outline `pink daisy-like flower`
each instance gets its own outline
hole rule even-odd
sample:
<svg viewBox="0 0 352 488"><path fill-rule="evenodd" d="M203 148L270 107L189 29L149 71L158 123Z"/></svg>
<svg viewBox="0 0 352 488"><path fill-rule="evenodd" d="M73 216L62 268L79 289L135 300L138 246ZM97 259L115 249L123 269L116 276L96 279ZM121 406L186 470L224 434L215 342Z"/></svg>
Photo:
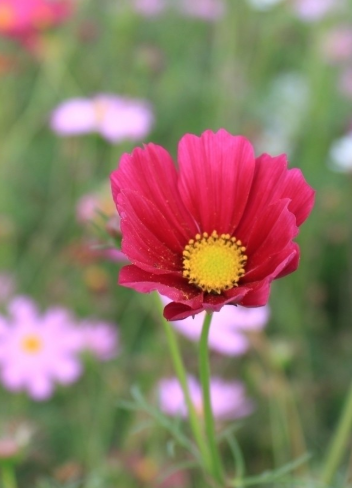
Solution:
<svg viewBox="0 0 352 488"><path fill-rule="evenodd" d="M0 379L4 386L11 391L18 391L25 390L34 400L43 400L49 398L52 394L55 382L62 384L69 384L77 380L81 372L81 366L76 356L80 347L80 339L79 335L72 325L72 320L68 312L60 308L50 308L41 317L34 304L30 299L23 297L17 297L9 303L9 318L0 317Z"/></svg>
<svg viewBox="0 0 352 488"><path fill-rule="evenodd" d="M136 141L145 138L151 130L154 119L150 104L143 100L129 98L106 94L100 94L91 99L85 98L74 98L66 101L59 105L53 112L51 116L50 125L53 131L62 136L66 136L84 134L96 132L111 143L118 143L124 140L129 140Z"/></svg>
<svg viewBox="0 0 352 488"><path fill-rule="evenodd" d="M248 307L264 306L269 298L271 282L294 271L299 264L299 246L292 240L298 235L298 228L308 217L314 202L314 191L305 181L299 168L288 170L286 155L272 157L266 154L256 158L250 142L242 136L234 136L222 129L215 133L207 131L199 137L187 133L180 141L178 156L178 171L166 150L154 144L147 144L144 149L136 148L131 155L123 154L118 169L111 174L112 191L121 219L122 249L132 264L121 269L119 280L120 284L144 293L156 290L173 301L164 308L164 316L169 320L180 320L205 310L218 311L226 304L238 304Z"/></svg>
<svg viewBox="0 0 352 488"><path fill-rule="evenodd" d="M106 361L116 356L118 352L118 332L116 327L111 324L100 322L86 321L80 326L79 331L81 340L81 344L80 346L81 350L90 352L93 355L100 361Z"/></svg>
<svg viewBox="0 0 352 488"><path fill-rule="evenodd" d="M247 338L243 333L245 331L261 330L266 324L269 318L269 307L265 306L256 308L246 308L238 306L226 305L218 312L213 315L208 341L209 347L215 351L227 355L240 355L245 353L249 347L249 342ZM206 312L202 312L193 317L188 317L182 320L173 321L172 324L179 332L191 340L195 341L199 341ZM160 297L165 306L171 301L165 297Z"/></svg>
<svg viewBox="0 0 352 488"><path fill-rule="evenodd" d="M229 382L216 377L210 378L210 392L212 409L215 418L219 420L227 420L240 418L249 415L253 410L253 402L247 398L243 384L238 381ZM159 402L161 410L168 415L175 416L187 417L188 413L186 404L181 386L176 378L162 379L158 384ZM188 376L188 386L192 402L200 415L203 411L201 386L193 376Z"/></svg>
<svg viewBox="0 0 352 488"><path fill-rule="evenodd" d="M27 43L42 30L58 24L62 22L71 14L72 8L72 2L68 0L0 0L0 35L16 38L22 42Z"/></svg>

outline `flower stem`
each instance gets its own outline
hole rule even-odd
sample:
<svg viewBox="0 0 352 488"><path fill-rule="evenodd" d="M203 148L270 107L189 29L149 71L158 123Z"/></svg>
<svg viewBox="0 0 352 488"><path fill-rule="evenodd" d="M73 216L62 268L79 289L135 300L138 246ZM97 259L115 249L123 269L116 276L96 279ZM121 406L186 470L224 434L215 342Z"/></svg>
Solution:
<svg viewBox="0 0 352 488"><path fill-rule="evenodd" d="M202 388L204 417L207 440L211 454L212 470L212 474L216 480L223 484L223 470L216 440L215 429L215 425L211 403L210 384L210 371L208 347L208 338L210 326L213 314L207 313L204 320L199 347L199 369Z"/></svg>
<svg viewBox="0 0 352 488"><path fill-rule="evenodd" d="M202 459L206 469L210 471L210 457L208 449L196 411L192 402L188 387L187 376L178 344L175 332L170 324L167 320L163 319L162 321L166 335L170 352L177 377L182 388L187 406L191 428L197 445L201 454Z"/></svg>
<svg viewBox="0 0 352 488"><path fill-rule="evenodd" d="M327 486L329 486L334 476L342 457L346 451L346 446L349 440L352 427L352 383L346 399L345 405L336 430L332 440L330 444L322 475L322 482Z"/></svg>
<svg viewBox="0 0 352 488"><path fill-rule="evenodd" d="M0 469L1 471L1 482L2 480L1 486L4 488L17 488L17 484L15 476L14 469L12 463L3 462Z"/></svg>

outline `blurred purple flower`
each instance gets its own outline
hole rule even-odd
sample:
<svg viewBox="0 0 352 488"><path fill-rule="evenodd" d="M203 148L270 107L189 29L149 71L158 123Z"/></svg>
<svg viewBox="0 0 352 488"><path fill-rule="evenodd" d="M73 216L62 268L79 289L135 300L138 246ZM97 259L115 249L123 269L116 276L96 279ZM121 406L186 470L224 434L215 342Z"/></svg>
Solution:
<svg viewBox="0 0 352 488"><path fill-rule="evenodd" d="M309 22L319 20L333 10L334 10L341 5L341 0L294 0L293 5L294 10L297 15L301 20Z"/></svg>
<svg viewBox="0 0 352 488"><path fill-rule="evenodd" d="M179 8L182 13L188 16L199 18L208 21L214 21L220 19L225 13L225 3L221 0L181 0Z"/></svg>
<svg viewBox="0 0 352 488"><path fill-rule="evenodd" d="M52 112L51 116L50 125L53 131L62 136L76 135L96 132L112 143L118 143L124 140L138 141L146 137L151 130L154 118L151 107L148 102L143 100L127 98L114 95L104 94L100 94L90 99L86 98L74 98L66 101L61 104Z"/></svg>
<svg viewBox="0 0 352 488"><path fill-rule="evenodd" d="M269 318L269 307L265 306L256 308L247 308L239 306L229 305L225 305L220 311L214 313L209 333L209 347L218 352L227 355L240 355L245 353L249 347L249 341L242 332L252 330L261 330L266 324ZM187 317L186 319L170 322L178 331L191 340L198 341L200 337L205 315L204 311L192 317ZM163 303L165 305L171 302L167 297L160 296Z"/></svg>
<svg viewBox="0 0 352 488"><path fill-rule="evenodd" d="M142 15L146 17L152 17L157 16L163 12L166 6L165 4L165 0L133 0L132 3L134 9L137 13Z"/></svg>
<svg viewBox="0 0 352 488"><path fill-rule="evenodd" d="M79 335L72 325L72 320L68 312L61 308L50 308L41 317L35 305L28 297L16 297L9 304L9 318L0 317L0 378L4 386L11 391L25 390L34 400L43 400L48 398L53 394L54 382L65 384L73 383L81 373L81 366L77 358L80 342Z"/></svg>
<svg viewBox="0 0 352 488"><path fill-rule="evenodd" d="M89 352L99 360L104 361L111 359L117 355L118 351L118 332L116 327L110 324L100 322L84 321L79 330L81 339L81 344L80 346L81 350Z"/></svg>
<svg viewBox="0 0 352 488"><path fill-rule="evenodd" d="M254 407L252 401L246 397L245 389L242 383L238 381L227 382L219 378L215 377L210 379L210 394L214 417L219 420L234 419L243 417L252 413ZM187 408L181 386L176 378L162 379L158 384L159 401L160 407L163 412L169 415L176 416L187 417ZM192 376L188 376L188 385L192 401L199 415L203 412L201 387L197 380Z"/></svg>

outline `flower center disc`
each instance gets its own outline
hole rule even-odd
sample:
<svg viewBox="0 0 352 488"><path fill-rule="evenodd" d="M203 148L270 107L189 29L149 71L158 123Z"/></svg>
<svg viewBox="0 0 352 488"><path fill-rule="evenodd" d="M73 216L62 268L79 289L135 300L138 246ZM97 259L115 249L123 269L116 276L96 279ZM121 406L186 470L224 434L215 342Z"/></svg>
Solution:
<svg viewBox="0 0 352 488"><path fill-rule="evenodd" d="M201 289L209 293L215 293L219 294L223 291L238 286L238 282L245 273L244 268L248 257L244 254L246 249L239 240L227 234L218 235L214 230L210 236L209 233L197 234L194 239L190 239L183 252L183 276L188 279L189 283L194 284Z"/></svg>
<svg viewBox="0 0 352 488"><path fill-rule="evenodd" d="M23 350L27 353L34 354L38 352L42 349L42 342L40 338L34 334L30 334L23 338L21 345Z"/></svg>

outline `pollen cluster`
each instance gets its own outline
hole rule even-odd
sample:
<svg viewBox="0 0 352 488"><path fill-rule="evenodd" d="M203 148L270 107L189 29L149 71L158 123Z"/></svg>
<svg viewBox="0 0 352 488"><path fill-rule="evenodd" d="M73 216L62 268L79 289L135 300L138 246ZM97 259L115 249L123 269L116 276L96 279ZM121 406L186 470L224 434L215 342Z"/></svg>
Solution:
<svg viewBox="0 0 352 488"><path fill-rule="evenodd" d="M219 293L237 286L240 279L245 273L244 268L248 257L244 254L246 250L241 241L227 234L218 235L214 230L210 235L205 232L202 234L197 234L194 239L190 239L183 252L183 276L192 284L209 293Z"/></svg>

